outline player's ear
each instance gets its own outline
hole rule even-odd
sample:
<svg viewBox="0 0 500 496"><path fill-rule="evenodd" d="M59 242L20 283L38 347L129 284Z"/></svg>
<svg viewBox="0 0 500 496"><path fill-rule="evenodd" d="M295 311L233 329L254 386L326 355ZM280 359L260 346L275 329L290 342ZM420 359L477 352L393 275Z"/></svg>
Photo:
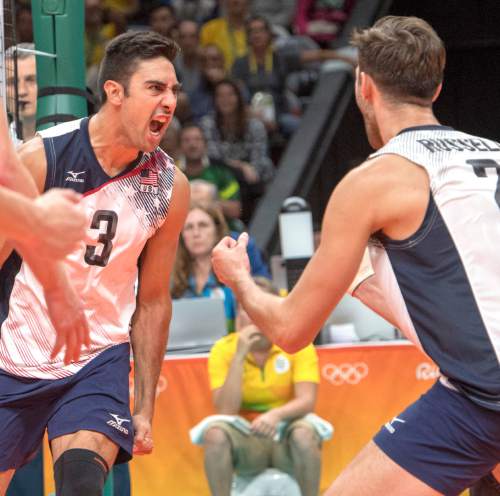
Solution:
<svg viewBox="0 0 500 496"><path fill-rule="evenodd" d="M362 96L364 100L370 101L372 100L374 91L374 86L375 84L371 76L364 72L359 71L358 78L359 89Z"/></svg>
<svg viewBox="0 0 500 496"><path fill-rule="evenodd" d="M432 99L432 103L434 103L437 99L439 96L442 89L443 83L444 82L441 82L436 89Z"/></svg>
<svg viewBox="0 0 500 496"><path fill-rule="evenodd" d="M115 105L119 105L122 103L124 96L124 88L119 82L111 80L105 80L103 87L105 92L107 96L107 101Z"/></svg>

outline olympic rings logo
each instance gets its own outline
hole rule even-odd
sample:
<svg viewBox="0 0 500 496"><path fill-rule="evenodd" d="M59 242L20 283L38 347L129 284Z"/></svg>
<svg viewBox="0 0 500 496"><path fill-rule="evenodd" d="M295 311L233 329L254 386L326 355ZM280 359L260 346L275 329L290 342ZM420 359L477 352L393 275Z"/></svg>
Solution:
<svg viewBox="0 0 500 496"><path fill-rule="evenodd" d="M369 369L367 364L363 362L356 362L354 363L344 363L339 365L328 363L322 367L322 376L334 386L339 386L345 384L355 385L359 383L368 375Z"/></svg>

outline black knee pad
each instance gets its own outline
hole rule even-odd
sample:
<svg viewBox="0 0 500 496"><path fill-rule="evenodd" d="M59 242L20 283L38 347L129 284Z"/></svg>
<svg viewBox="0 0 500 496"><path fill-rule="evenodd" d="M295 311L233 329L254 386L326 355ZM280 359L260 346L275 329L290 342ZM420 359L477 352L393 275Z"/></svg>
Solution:
<svg viewBox="0 0 500 496"><path fill-rule="evenodd" d="M85 449L69 449L62 454L54 464L54 475L56 487L56 496L101 496L103 489L109 470L107 463L98 453Z"/></svg>

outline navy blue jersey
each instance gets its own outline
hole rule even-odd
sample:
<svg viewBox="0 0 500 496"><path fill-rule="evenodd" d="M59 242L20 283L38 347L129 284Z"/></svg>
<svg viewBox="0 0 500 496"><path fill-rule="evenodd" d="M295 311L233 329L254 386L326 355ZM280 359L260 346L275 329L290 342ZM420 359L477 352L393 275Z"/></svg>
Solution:
<svg viewBox="0 0 500 496"><path fill-rule="evenodd" d="M49 357L55 341L55 332L48 316L42 288L27 265L22 264L17 275L13 264L7 264L3 269L8 277L3 281L1 313L9 312L1 327L0 356L0 368L11 374L44 379L62 378L77 372L106 348L129 341L129 323L135 308L135 284L138 272L137 262L146 242L165 221L172 195L175 171L173 161L159 148L152 152L141 154L116 177L109 177L100 165L91 146L88 129L89 119L85 118L56 126L40 133L43 139L47 163L45 190L54 187L69 188L84 194L81 206L88 218L87 238L66 260L69 276L82 300L90 329L91 347L83 352L79 362L64 366L62 352L53 361Z"/></svg>
<svg viewBox="0 0 500 496"><path fill-rule="evenodd" d="M480 405L495 410L500 409L500 145L490 140L473 136L442 126L425 126L404 130L371 157L395 153L424 168L430 178L430 198L424 221L415 234L405 240L395 241L379 233L368 247L375 275L366 279L353 294L375 310L383 308L382 315L389 315L404 333L430 356L440 368L445 383L458 390Z"/></svg>

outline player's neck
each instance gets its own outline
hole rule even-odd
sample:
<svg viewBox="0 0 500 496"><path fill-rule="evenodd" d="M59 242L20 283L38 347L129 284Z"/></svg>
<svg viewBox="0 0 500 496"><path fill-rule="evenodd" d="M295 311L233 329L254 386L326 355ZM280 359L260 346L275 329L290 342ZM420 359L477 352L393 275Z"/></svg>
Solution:
<svg viewBox="0 0 500 496"><path fill-rule="evenodd" d="M89 122L89 137L96 156L101 166L107 174L112 177L118 174L137 158L139 150L130 146L124 139L117 126L113 126L109 124L113 119L107 117L107 113L103 108L102 110L92 117Z"/></svg>
<svg viewBox="0 0 500 496"><path fill-rule="evenodd" d="M422 107L414 105L405 105L403 106L379 109L377 113L377 121L383 143L384 145L391 139L404 129L412 127L428 125L437 125L440 123L434 115L431 107Z"/></svg>

